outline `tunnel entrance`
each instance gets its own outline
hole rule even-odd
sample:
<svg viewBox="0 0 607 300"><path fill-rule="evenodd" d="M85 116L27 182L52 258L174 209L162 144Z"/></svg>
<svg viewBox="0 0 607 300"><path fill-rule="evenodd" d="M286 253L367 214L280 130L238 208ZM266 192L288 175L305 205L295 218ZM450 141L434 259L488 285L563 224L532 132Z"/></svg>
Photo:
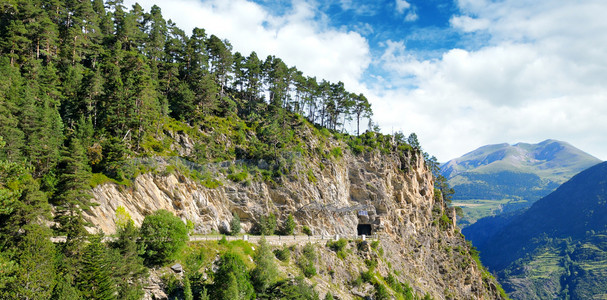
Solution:
<svg viewBox="0 0 607 300"><path fill-rule="evenodd" d="M362 235L370 236L372 233L372 229L371 224L358 224L357 229L357 233L359 236Z"/></svg>

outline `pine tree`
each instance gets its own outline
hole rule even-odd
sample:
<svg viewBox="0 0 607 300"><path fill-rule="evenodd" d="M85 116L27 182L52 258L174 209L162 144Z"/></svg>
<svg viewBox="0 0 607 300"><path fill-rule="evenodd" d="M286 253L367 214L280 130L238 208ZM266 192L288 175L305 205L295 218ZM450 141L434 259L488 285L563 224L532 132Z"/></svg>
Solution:
<svg viewBox="0 0 607 300"><path fill-rule="evenodd" d="M292 215L293 214L289 214L287 218L284 222L282 230L282 234L285 235L292 235L296 226L296 224L294 218Z"/></svg>
<svg viewBox="0 0 607 300"><path fill-rule="evenodd" d="M230 235L234 236L240 233L241 227L240 219L239 215L235 212L233 212L233 217L230 223Z"/></svg>
<svg viewBox="0 0 607 300"><path fill-rule="evenodd" d="M215 295L215 299L239 299L243 300L254 299L255 294L248 275L244 262L234 253L226 253L219 259L219 267L214 277L215 282L214 287Z"/></svg>
<svg viewBox="0 0 607 300"><path fill-rule="evenodd" d="M29 224L23 228L25 232L22 240L18 246L18 255L19 267L16 280L11 287L17 299L46 299L50 298L55 282L55 268L54 261L55 249L53 244L50 240L51 232L46 226L37 224Z"/></svg>
<svg viewBox="0 0 607 300"><path fill-rule="evenodd" d="M79 288L86 299L115 299L115 287L112 276L112 269L108 255L108 250L102 242L103 234L99 233L91 236L89 243L84 250L82 258L82 271L79 278L78 283Z"/></svg>
<svg viewBox="0 0 607 300"><path fill-rule="evenodd" d="M109 245L118 252L112 258L112 264L114 267L112 274L117 287L118 297L121 299L140 299L143 295L143 288L145 284L145 280L148 276L148 271L143 263L143 259L140 255L144 254L144 250L141 244L136 243L139 237L139 232L130 217L122 225L117 227L117 239Z"/></svg>
<svg viewBox="0 0 607 300"><path fill-rule="evenodd" d="M69 141L69 145L64 151L62 162L60 164L60 173L59 183L57 187L57 194L54 200L56 207L56 219L60 225L60 230L66 234L67 238L65 248L66 254L74 254L87 234L85 227L85 222L82 217L82 212L87 209L92 205L89 194L85 191L89 188L90 171L84 150L80 143L79 139L72 137Z"/></svg>
<svg viewBox="0 0 607 300"><path fill-rule="evenodd" d="M259 246L256 253L254 257L255 267L251 273L251 280L257 292L262 293L270 287L276 280L278 272L276 265L274 261L274 255L270 247L263 235L259 242Z"/></svg>

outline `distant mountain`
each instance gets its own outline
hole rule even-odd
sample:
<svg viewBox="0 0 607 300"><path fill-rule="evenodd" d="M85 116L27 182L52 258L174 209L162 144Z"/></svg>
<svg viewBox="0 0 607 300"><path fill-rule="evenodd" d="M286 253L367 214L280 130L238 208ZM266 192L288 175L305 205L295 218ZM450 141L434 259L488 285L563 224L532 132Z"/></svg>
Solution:
<svg viewBox="0 0 607 300"><path fill-rule="evenodd" d="M464 208L464 217L460 222L460 226L464 227L483 217L494 215L498 213L511 211L530 206L534 202L553 191L561 184L577 173L601 162L598 158L584 152L565 142L554 140L547 140L537 144L518 143L514 145L500 144L484 146L444 164L441 169L442 175L446 177L455 191L454 200L456 204Z"/></svg>
<svg viewBox="0 0 607 300"><path fill-rule="evenodd" d="M533 204L529 209L508 222L502 230L494 235L479 247L483 263L496 273L505 290L515 299L551 299L555 298L572 299L605 299L607 295L607 161L578 174L558 188L557 190Z"/></svg>

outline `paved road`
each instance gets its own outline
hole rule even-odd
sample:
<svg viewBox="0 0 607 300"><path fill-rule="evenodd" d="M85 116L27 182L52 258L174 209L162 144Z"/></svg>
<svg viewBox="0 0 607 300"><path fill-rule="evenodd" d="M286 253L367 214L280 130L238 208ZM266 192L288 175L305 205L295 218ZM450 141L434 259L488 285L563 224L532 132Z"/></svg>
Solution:
<svg viewBox="0 0 607 300"><path fill-rule="evenodd" d="M331 236L325 235L306 236L300 235L297 236L265 236L267 242L272 245L291 245L311 243L325 243L330 240L338 240L339 238L352 239L378 240L378 235L368 236L349 236L333 235ZM243 240L253 243L258 243L262 236L248 235L244 235L242 236L224 236L228 241ZM190 235L190 241L209 241L220 240L224 237L221 235ZM51 241L55 243L66 242L66 236L58 236L56 237L51 237ZM116 238L107 236L103 241L111 241Z"/></svg>
<svg viewBox="0 0 607 300"><path fill-rule="evenodd" d="M299 236L265 236L267 242L272 245L290 245L312 243L325 243L330 240L338 240L339 238L352 239L363 239L363 236L345 236L335 235L329 236L327 235L303 236L297 235ZM243 235L245 236L226 236L227 241L240 240L245 240L252 243L258 243L262 236ZM221 240L223 236L219 235L211 235L197 236L195 235L190 237L190 241ZM364 239L369 240L378 240L377 235L366 237L365 235Z"/></svg>

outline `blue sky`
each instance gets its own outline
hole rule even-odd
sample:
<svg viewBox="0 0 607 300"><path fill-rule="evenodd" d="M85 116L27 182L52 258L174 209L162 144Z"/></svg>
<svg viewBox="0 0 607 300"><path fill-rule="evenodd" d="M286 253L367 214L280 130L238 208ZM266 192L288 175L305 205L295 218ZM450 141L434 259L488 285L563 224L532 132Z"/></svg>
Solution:
<svg viewBox="0 0 607 300"><path fill-rule="evenodd" d="M548 139L563 140L601 159L607 159L607 62L605 55L607 51L607 0L379 0L375 1L341 0L144 0L138 2L147 10L154 4L161 7L164 16L188 32L194 27L206 28L207 32L229 40L236 51L247 54L255 50L260 57L275 55L309 75L335 82L343 81L349 91L365 93L373 105L375 122L387 133L397 131L417 133L423 148L443 162L487 144L527 142L535 143ZM135 0L125 0L125 5L131 6Z"/></svg>

